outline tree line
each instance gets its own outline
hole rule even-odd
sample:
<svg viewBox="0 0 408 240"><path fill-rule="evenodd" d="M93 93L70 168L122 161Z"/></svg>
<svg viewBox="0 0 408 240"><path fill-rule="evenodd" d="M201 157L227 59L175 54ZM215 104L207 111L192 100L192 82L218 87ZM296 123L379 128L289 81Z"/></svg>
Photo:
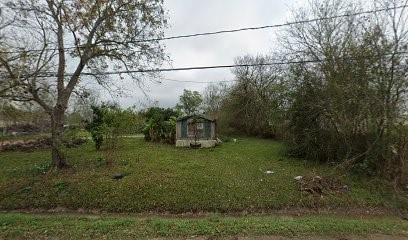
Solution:
<svg viewBox="0 0 408 240"><path fill-rule="evenodd" d="M336 164L339 169L354 170L373 175L380 174L394 180L396 184L406 183L408 176L408 157L407 92L408 88L407 67L408 30L407 25L408 15L406 7L399 8L405 1L391 0L373 0L373 8L391 8L391 10L368 15L352 15L348 17L330 18L341 13L350 13L362 11L363 2L334 0L332 1L310 1L309 6L294 11L294 20L320 18L324 20L292 25L280 34L280 49L271 55L244 56L236 58L236 64L260 64L253 67L238 67L233 70L235 82L229 85L217 84L209 86L204 93L206 109L209 114L219 118L220 130L229 133L243 133L248 135L279 138L287 142L289 155L316 161ZM263 65L277 60L281 62L296 62L295 64Z"/></svg>

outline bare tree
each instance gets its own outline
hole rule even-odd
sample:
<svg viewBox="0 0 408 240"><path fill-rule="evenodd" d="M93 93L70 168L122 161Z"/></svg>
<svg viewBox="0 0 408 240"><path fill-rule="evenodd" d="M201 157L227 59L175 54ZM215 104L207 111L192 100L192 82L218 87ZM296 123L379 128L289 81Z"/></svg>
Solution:
<svg viewBox="0 0 408 240"><path fill-rule="evenodd" d="M4 5L10 11L16 13L17 17L12 25L7 27L7 37L0 48L12 49L5 55L0 55L1 69L7 73L6 78L17 85L3 97L16 101L33 101L39 104L50 116L52 125L52 164L59 168L67 167L67 163L62 150L62 142L64 115L68 107L69 99L84 79L81 75L86 68L87 72L94 73L93 77L98 83L108 87L116 83L101 73L105 70L123 70L128 71L158 65L165 58L163 49L156 39L162 36L162 30L166 23L162 0L50 0L23 0L16 3L8 0ZM140 76L131 75L141 85Z"/></svg>
<svg viewBox="0 0 408 240"><path fill-rule="evenodd" d="M223 102L227 95L228 91L228 87L226 83L225 82L222 82L218 83L214 83L207 86L203 93L203 100L204 110L206 114L215 119L218 119L222 106Z"/></svg>
<svg viewBox="0 0 408 240"><path fill-rule="evenodd" d="M11 25L14 21L14 17L10 17L8 12L7 12L2 8L0 6L0 67L3 67L3 65L1 61L6 61L4 60L11 61L9 60L6 52L6 45L4 41L5 39L5 32L4 34L5 29ZM0 97L4 95L11 89L15 86L15 83L11 81L8 78L6 81L6 77L4 74L2 77L1 75L0 87ZM3 72L0 72L0 74L3 74ZM3 70L2 68L0 69Z"/></svg>
<svg viewBox="0 0 408 240"><path fill-rule="evenodd" d="M313 0L308 8L295 12L295 20L319 18L323 20L290 26L283 44L289 52L296 53L293 57L299 60L312 60L316 63L300 64L291 68L294 77L291 119L295 134L295 145L300 146L300 151L312 158L327 161L341 161L343 166L354 166L358 163L365 168L377 171L383 167L385 159L391 159L391 147L395 142L398 124L404 122L403 111L406 104L407 76L406 56L403 52L407 50L407 31L408 9L406 0L376 0L370 8L380 10L373 14L354 15L362 10L362 5L357 1L338 0L324 1ZM336 18L332 16L348 13L348 17Z"/></svg>
<svg viewBox="0 0 408 240"><path fill-rule="evenodd" d="M237 67L232 70L235 77L235 84L231 86L226 101L223 102L224 110L231 116L230 126L238 130L244 131L247 135L255 135L273 137L277 135L275 121L279 115L279 111L282 104L282 96L284 92L282 78L282 67L275 65L262 65L274 61L273 57L258 55L260 56L251 56L247 55L236 59L237 64L249 65L253 64L258 66L251 66Z"/></svg>

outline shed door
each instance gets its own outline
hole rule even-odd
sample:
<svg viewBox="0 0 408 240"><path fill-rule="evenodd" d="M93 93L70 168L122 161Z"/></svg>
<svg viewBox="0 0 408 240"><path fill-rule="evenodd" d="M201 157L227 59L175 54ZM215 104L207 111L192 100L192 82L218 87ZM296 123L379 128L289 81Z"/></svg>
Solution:
<svg viewBox="0 0 408 240"><path fill-rule="evenodd" d="M206 121L205 124L205 138L210 139L211 137L211 123L210 121Z"/></svg>
<svg viewBox="0 0 408 240"><path fill-rule="evenodd" d="M181 138L187 138L187 120L182 120L181 123Z"/></svg>

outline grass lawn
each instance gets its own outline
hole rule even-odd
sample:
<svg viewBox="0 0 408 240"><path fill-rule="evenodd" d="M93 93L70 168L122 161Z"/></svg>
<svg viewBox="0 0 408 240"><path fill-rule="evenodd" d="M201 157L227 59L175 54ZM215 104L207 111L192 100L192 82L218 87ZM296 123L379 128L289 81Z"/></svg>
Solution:
<svg viewBox="0 0 408 240"><path fill-rule="evenodd" d="M174 148L174 146L148 143L139 138L125 138L121 149L113 166L109 167L101 162L102 153L95 151L91 142L76 149L68 149L67 156L73 168L63 172L47 171L50 155L49 151L23 152L8 152L0 154L0 209L4 210L37 208L48 209L60 207L72 210L82 209L106 212L169 212L173 213L196 212L265 212L279 209L294 208L355 208L366 209L379 208L408 210L408 200L394 197L390 188L379 179L365 179L344 175L344 181L350 188L349 193L328 195L316 198L300 193L297 183L293 178L299 175L326 175L331 173L328 166L306 164L301 160L285 158L282 154L284 145L275 141L249 138L241 139L236 143L226 143L214 149L205 149L195 150ZM122 180L112 180L114 173L126 173ZM269 170L275 174L265 174ZM11 218L15 215L5 215Z"/></svg>
<svg viewBox="0 0 408 240"><path fill-rule="evenodd" d="M342 237L337 239L360 239L354 236L366 236L370 234L388 234L377 239L405 239L408 235L408 222L395 218L355 218L332 216L328 215L295 217L281 216L262 216L228 217L216 215L199 218L173 218L151 217L114 216L76 215L48 215L9 213L1 213L0 218L0 238L11 239L117 239L166 238L195 238L204 239L203 236L213 239L220 238L234 239L238 236L252 239L257 236L269 236L260 239L276 239L270 236L285 236L292 237L315 236L309 239L327 239L331 236Z"/></svg>

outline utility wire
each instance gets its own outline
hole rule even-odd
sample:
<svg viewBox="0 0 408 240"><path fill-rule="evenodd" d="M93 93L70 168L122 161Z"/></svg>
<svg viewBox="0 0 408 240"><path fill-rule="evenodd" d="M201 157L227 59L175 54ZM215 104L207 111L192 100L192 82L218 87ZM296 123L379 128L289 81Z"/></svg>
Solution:
<svg viewBox="0 0 408 240"><path fill-rule="evenodd" d="M296 21L286 23L271 25L267 25L255 27L249 27L234 29L209 32L197 33L166 37L146 39L141 39L128 42L133 43L152 42L169 40L198 37L214 35L239 32L246 31L260 30L265 29L285 27L288 26L302 24L326 20L330 20L340 18L349 17L367 14L372 14L387 11L400 9L408 7L408 3L406 5L377 9L358 12L352 13L348 13L327 17L318 18ZM36 52L40 52L44 50L40 49L35 49L27 50L21 49L23 50L9 51L0 51L2 53L13 53ZM64 50L70 50L80 48L84 48L86 45L82 45L76 46L65 47ZM56 51L59 48L46 48L46 50ZM102 45L104 46L109 45L120 45L117 43L111 43L107 44Z"/></svg>
<svg viewBox="0 0 408 240"><path fill-rule="evenodd" d="M104 76L125 74L142 73L155 73L164 72L187 71L197 70L220 69L226 69L240 67L246 67L269 66L275 66L295 64L300 64L317 63L325 61L316 59L314 60L309 60L287 61L280 61L263 63L243 64L221 65L206 66L188 67L173 68L141 69L134 70L114 71L109 71L96 73L84 72L80 74L83 76ZM43 72L39 74L38 73L37 77L44 78L53 77L57 77L57 72ZM408 54L408 51L401 51L395 53L385 54L382 56L386 56L401 55ZM212 83L210 82L187 81L171 79L167 79L161 78L164 80L182 82L208 83ZM63 76L68 77L73 76L73 73L67 73ZM349 60L354 60L350 58Z"/></svg>
<svg viewBox="0 0 408 240"><path fill-rule="evenodd" d="M109 71L96 73L84 72L80 75L89 76L97 76L118 75L122 74L143 73L148 73L167 72L182 71L201 70L216 69L220 69L240 67L248 67L263 66L282 65L295 64L312 63L321 62L321 60L304 60L300 61L288 61L263 63L247 64L243 64L221 65L208 66L186 67L174 68L140 69L135 70L115 71ZM37 77L56 77L58 73L54 72L44 72L41 74L37 75ZM63 75L68 77L73 75L73 73L67 73Z"/></svg>
<svg viewBox="0 0 408 240"><path fill-rule="evenodd" d="M201 81L183 80L176 79L164 78L158 78L160 79L156 80L158 83L162 83L162 81L166 81L182 83L193 83L204 84L221 83L235 82L238 80L232 79L234 80L229 80L211 81Z"/></svg>

